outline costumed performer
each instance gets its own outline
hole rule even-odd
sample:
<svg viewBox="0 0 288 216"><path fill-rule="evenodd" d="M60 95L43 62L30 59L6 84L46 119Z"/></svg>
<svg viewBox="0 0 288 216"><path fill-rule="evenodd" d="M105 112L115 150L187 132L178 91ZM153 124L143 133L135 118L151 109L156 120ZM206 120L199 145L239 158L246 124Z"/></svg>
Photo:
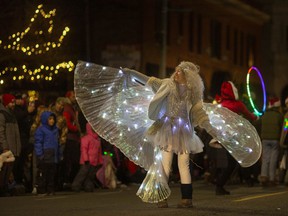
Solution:
<svg viewBox="0 0 288 216"><path fill-rule="evenodd" d="M187 61L182 61L175 69L175 71L170 78L162 79L153 77L149 77L134 70L124 69L124 72L128 73L133 78L151 87L155 94L148 108L148 117L155 122L149 127L145 135L151 143L161 149L161 157L165 175L165 181L168 182L173 157L173 153L178 154L178 166L180 175L182 200L177 207L192 207L192 197L193 191L192 182L189 165L190 157L190 153L195 154L203 151L203 144L194 131L194 127L198 125L203 128L214 137L217 132L210 124L208 116L203 108L203 96L204 86L201 78L199 74L199 66ZM163 208L168 207L167 199L158 202L158 207ZM144 188L138 191L139 196L145 199L147 192Z"/></svg>
<svg viewBox="0 0 288 216"><path fill-rule="evenodd" d="M134 70L108 67L87 62L79 61L75 69L74 86L77 101L87 120L101 137L121 150L124 155L136 164L148 171L145 178L136 194L145 202L158 203L158 207L168 207L167 199L171 193L168 183L173 153L178 154L178 165L180 170L182 199L177 207L192 207L192 199L193 189L189 166L189 155L203 151L203 145L199 138L194 131L194 127L198 126L206 130L210 135L221 143L237 161L242 167L248 167L252 165L259 159L261 152L261 141L254 127L245 119L233 112L219 105L207 104L202 102L204 88L202 80L199 74L199 67L190 62L182 62L178 65L170 78L162 79L147 76Z"/></svg>

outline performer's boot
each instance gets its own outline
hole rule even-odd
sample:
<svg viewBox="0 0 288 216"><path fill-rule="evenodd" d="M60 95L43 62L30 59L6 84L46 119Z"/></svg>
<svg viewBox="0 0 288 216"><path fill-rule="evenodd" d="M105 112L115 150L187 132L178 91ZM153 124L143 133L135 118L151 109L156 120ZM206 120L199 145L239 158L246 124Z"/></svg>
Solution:
<svg viewBox="0 0 288 216"><path fill-rule="evenodd" d="M192 197L193 189L192 184L181 184L181 189L182 199L178 205L176 206L179 208L192 208L193 206L192 201Z"/></svg>

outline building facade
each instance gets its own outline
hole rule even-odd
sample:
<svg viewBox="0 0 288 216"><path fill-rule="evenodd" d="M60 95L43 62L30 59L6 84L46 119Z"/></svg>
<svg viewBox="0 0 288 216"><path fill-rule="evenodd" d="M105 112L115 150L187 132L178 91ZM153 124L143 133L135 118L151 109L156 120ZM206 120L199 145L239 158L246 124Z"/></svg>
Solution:
<svg viewBox="0 0 288 216"><path fill-rule="evenodd" d="M160 76L168 76L169 74L180 61L185 60L191 61L199 65L201 69L201 75L204 80L207 89L213 97L219 90L221 83L224 79L229 79L240 85L246 84L246 75L248 70L252 65L262 68L261 61L261 46L264 24L269 21L269 16L263 12L240 1L236 0L225 0L213 1L209 0L193 1L184 0L168 1L166 10L162 1L152 1L146 0L143 9L143 38L142 61L142 69L150 75L159 75L163 44L161 44L163 33L163 11L166 11L166 43L164 48L166 51L166 74L160 74ZM257 76L250 76L257 83Z"/></svg>
<svg viewBox="0 0 288 216"><path fill-rule="evenodd" d="M264 25L264 29L265 33L262 37L263 42L262 53L263 59L262 64L263 68L267 71L266 75L266 79L270 81L267 84L267 88L270 93L280 97L284 106L284 101L288 94L288 1L284 0L264 0L262 1L258 0L262 3L263 11L270 15L271 19Z"/></svg>
<svg viewBox="0 0 288 216"><path fill-rule="evenodd" d="M206 93L214 97L219 90L222 81L226 79L233 80L237 85L242 86L246 84L246 75L249 67L253 65L258 67L263 71L261 59L261 53L263 29L264 24L269 21L270 17L259 9L237 0L192 0L158 0L124 1L111 0L105 1L100 1L93 2L90 9L91 17L91 34L90 45L91 60L99 63L116 67L122 66L134 68L150 75L161 77L168 77L173 71L175 66L183 60L192 61L200 66L200 72L206 87ZM251 76L251 82L259 83L258 76Z"/></svg>

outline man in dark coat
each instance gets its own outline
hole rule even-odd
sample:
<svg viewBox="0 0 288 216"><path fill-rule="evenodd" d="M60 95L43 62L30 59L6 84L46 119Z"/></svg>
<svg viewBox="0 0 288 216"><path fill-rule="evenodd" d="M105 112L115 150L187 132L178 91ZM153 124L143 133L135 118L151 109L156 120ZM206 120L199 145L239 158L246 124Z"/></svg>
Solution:
<svg viewBox="0 0 288 216"><path fill-rule="evenodd" d="M20 135L17 120L13 112L15 105L15 97L10 94L3 94L2 99L2 104L0 104L0 154L10 150L14 155L16 160L19 159L21 148ZM10 177L12 173L13 169L13 163L4 163L2 168L0 172L0 196L5 196L9 195L8 186Z"/></svg>

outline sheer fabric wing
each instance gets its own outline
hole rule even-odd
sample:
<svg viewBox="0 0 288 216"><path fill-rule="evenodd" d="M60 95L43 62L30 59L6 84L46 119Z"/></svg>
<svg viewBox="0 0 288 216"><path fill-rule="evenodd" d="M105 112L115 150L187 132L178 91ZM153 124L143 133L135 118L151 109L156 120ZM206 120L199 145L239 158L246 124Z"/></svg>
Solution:
<svg viewBox="0 0 288 216"><path fill-rule="evenodd" d="M152 91L146 87L130 79L129 75L125 74L119 69L107 67L86 62L78 62L75 70L74 83L74 88L77 101L87 120L98 134L100 136L120 149L124 154L127 157L136 164L148 170L153 161L154 151L154 147L145 139L144 134L145 130L151 125L152 121L148 119L147 111L149 103L153 96Z"/></svg>
<svg viewBox="0 0 288 216"><path fill-rule="evenodd" d="M250 122L239 115L220 105L216 105L205 103L204 108L209 116L210 121L213 127L215 127L220 132L217 138L221 143L228 151L238 162L242 167L248 167L252 165L257 162L261 155L262 149L261 141L259 136L254 126Z"/></svg>

